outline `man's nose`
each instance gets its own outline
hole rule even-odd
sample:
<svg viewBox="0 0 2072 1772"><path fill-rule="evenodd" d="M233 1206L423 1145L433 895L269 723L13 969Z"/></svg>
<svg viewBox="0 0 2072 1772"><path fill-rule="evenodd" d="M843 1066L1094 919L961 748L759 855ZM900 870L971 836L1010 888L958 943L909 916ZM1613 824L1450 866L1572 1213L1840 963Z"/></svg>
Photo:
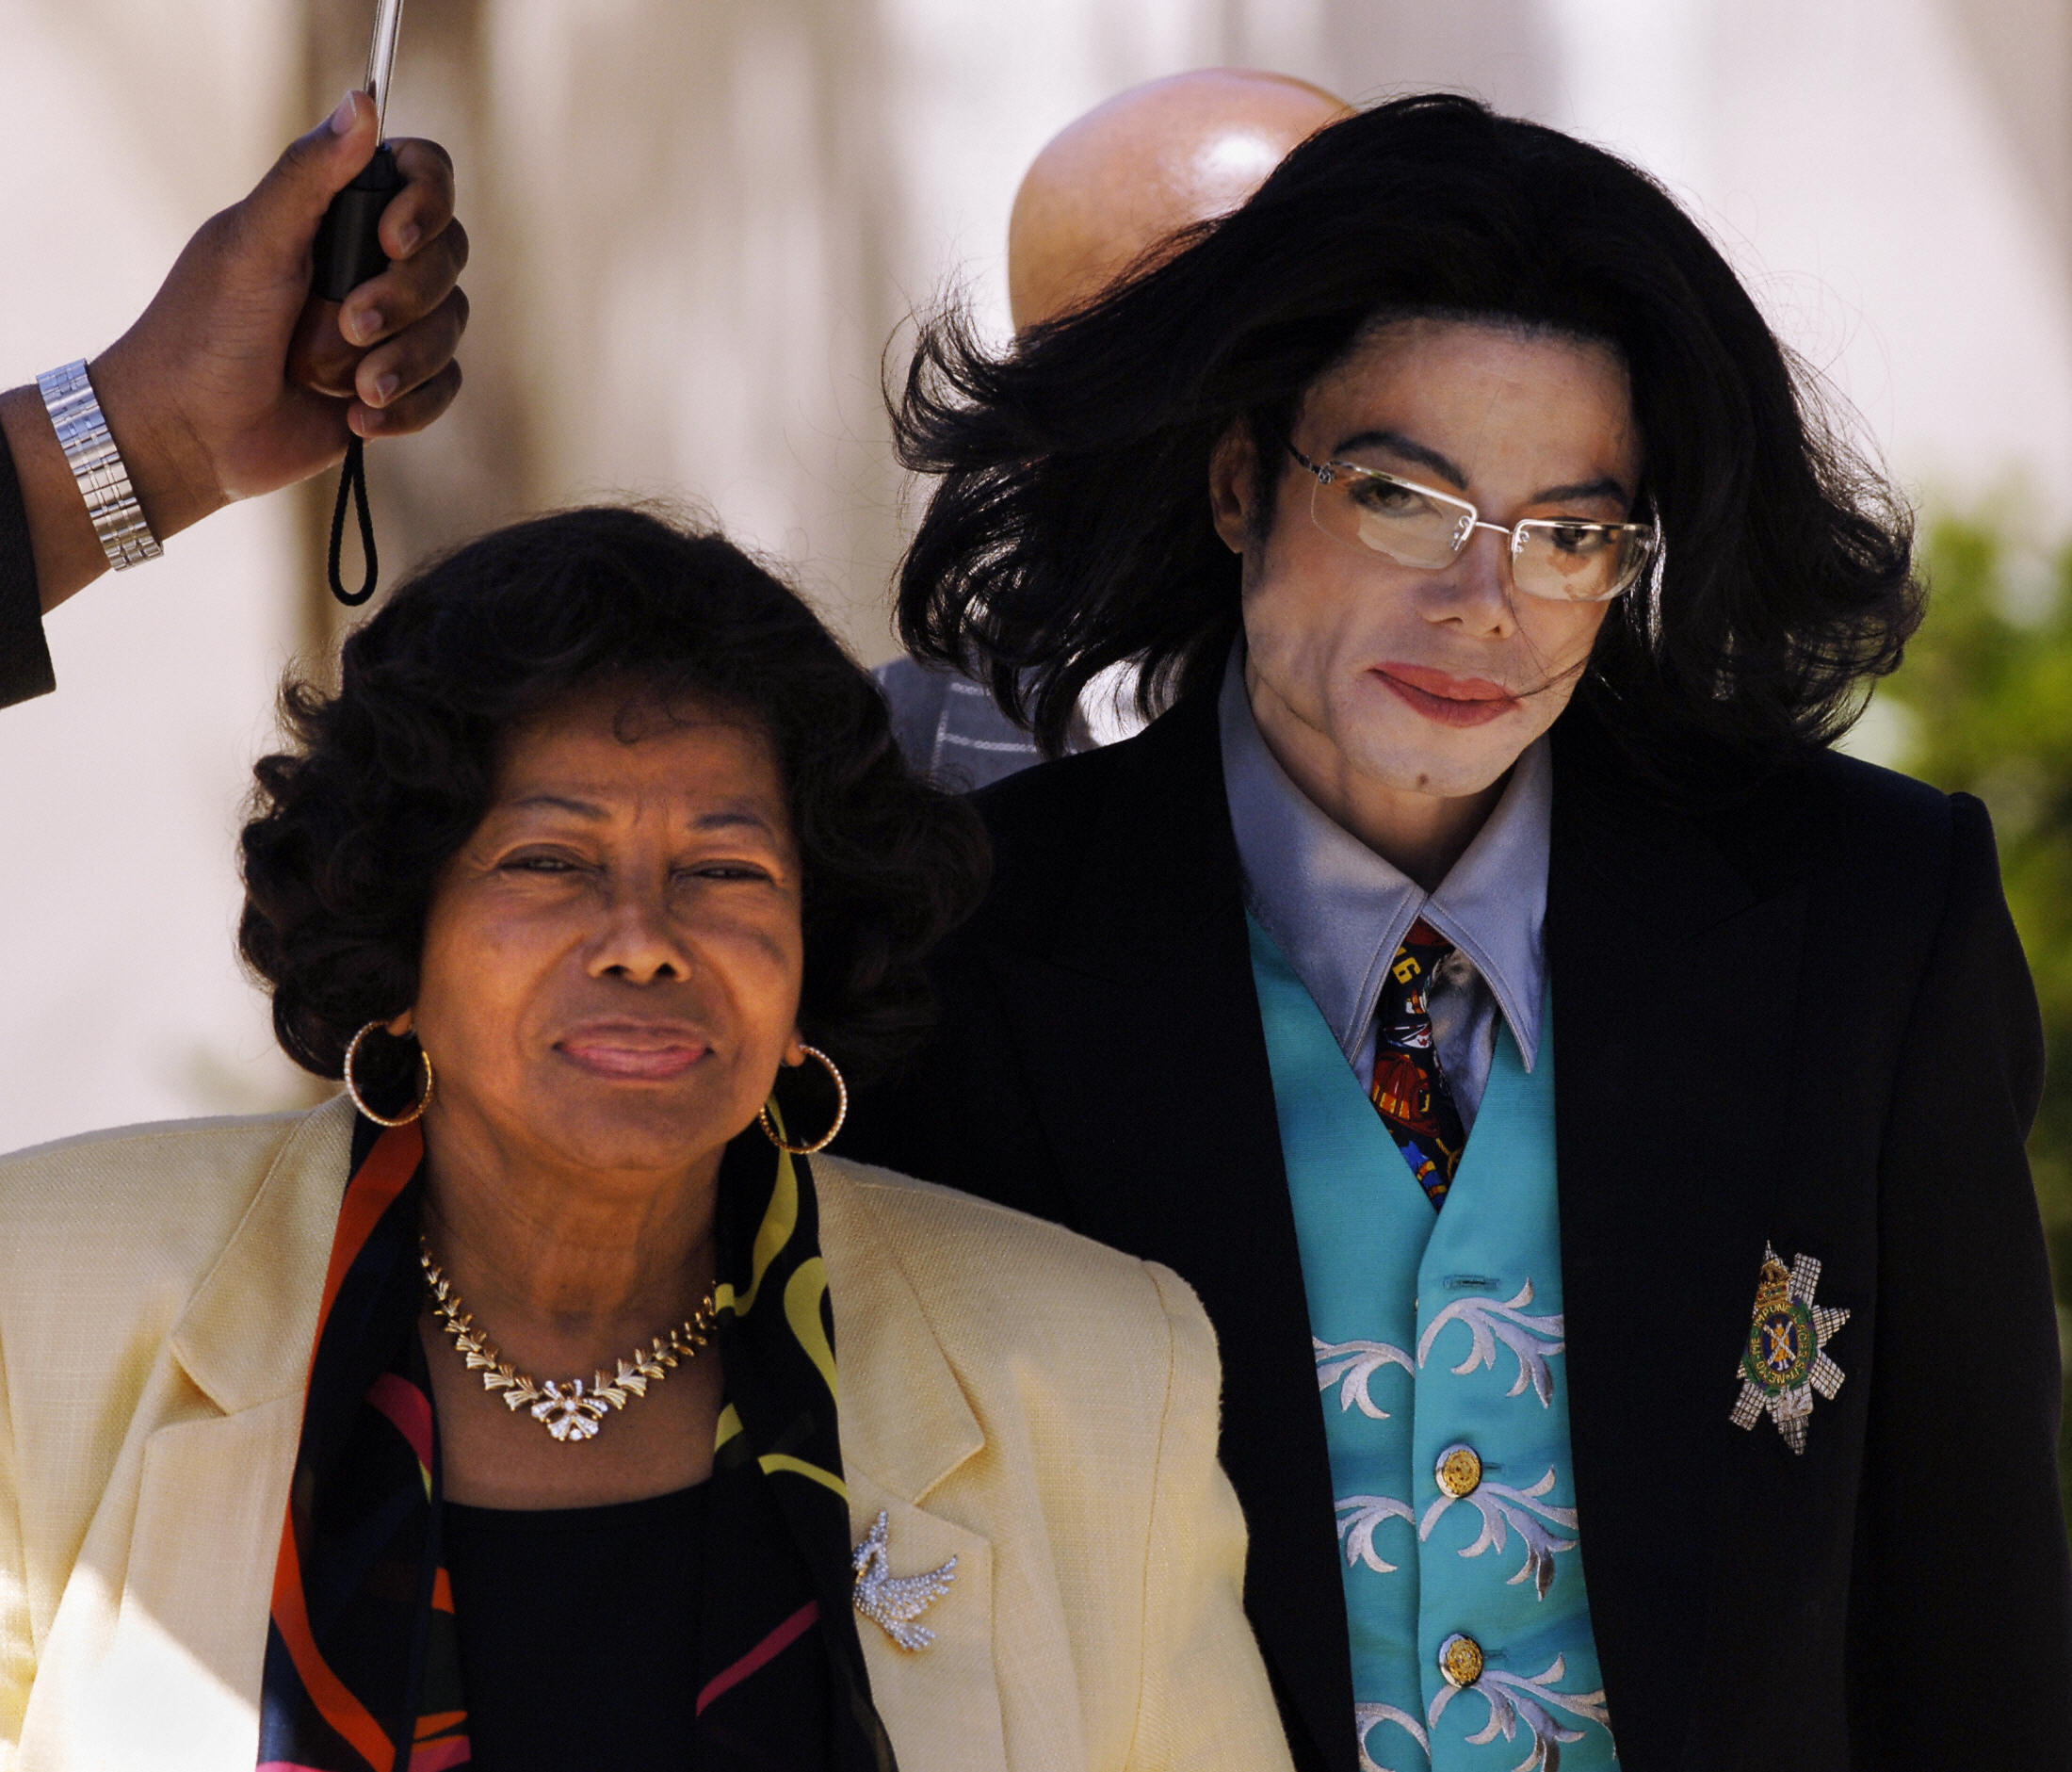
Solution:
<svg viewBox="0 0 2072 1772"><path fill-rule="evenodd" d="M1478 521L1453 561L1435 574L1434 593L1427 607L1430 620L1458 621L1477 632L1504 636L1515 627L1511 572L1511 532L1495 524Z"/></svg>

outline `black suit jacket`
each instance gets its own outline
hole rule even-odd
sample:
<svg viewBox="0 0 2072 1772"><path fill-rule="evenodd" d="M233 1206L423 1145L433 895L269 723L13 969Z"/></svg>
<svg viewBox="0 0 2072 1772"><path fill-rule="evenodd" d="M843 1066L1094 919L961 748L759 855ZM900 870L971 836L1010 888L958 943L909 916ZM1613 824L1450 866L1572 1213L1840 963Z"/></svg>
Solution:
<svg viewBox="0 0 2072 1772"><path fill-rule="evenodd" d="M2053 1467L2060 1371L2046 1255L2022 1147L2042 1087L2040 1023L1982 806L1838 756L1822 756L1725 810L1682 811L1644 792L1578 710L1557 727L1547 945L1562 1044L1556 1115L1574 1465L1591 1607L1613 1730L1627 1769L2072 1768L2072 1585ZM1225 1370L1223 1456L1253 1530L1246 1597L1301 1766L1354 1772L1350 1663L1320 1406L1211 700L1185 703L1133 741L1028 772L979 797L997 852L986 906L941 954L939 1035L899 1083L861 1099L847 1151L1002 1200L1175 1268L1197 1288L1218 1329ZM1750 1433L1729 1423L1765 1242L1824 1262L1819 1300L1853 1311L1833 1350L1848 1377L1795 1456L1766 1418Z"/></svg>
<svg viewBox="0 0 2072 1772"><path fill-rule="evenodd" d="M0 708L55 689L55 679L42 626L40 597L27 517L10 451L0 437Z"/></svg>

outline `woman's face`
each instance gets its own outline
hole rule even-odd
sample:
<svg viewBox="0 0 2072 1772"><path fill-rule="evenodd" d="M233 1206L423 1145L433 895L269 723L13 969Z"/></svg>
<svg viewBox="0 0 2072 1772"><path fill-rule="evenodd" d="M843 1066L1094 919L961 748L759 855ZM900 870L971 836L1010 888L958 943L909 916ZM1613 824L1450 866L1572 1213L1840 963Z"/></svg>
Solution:
<svg viewBox="0 0 2072 1772"><path fill-rule="evenodd" d="M412 1024L436 1066L437 1087L428 1131L461 1128L515 1159L595 1171L679 1172L708 1159L755 1116L785 1055L795 1059L802 963L801 866L777 759L765 734L716 713L670 714L617 693L579 699L516 731L508 744L487 816L434 884Z"/></svg>
<svg viewBox="0 0 2072 1772"><path fill-rule="evenodd" d="M1504 537L1481 528L1448 567L1417 571L1321 531L1312 518L1313 478L1290 458L1262 465L1278 486L1271 521L1260 532L1250 440L1236 430L1219 451L1211 484L1219 532L1243 555L1243 610L1253 708L1274 751L1319 779L1352 777L1387 790L1462 798L1487 789L1565 707L1610 606L1548 601L1513 593ZM1294 446L1312 460L1371 466L1477 505L1483 520L1507 527L1525 517L1571 516L1615 522L1628 519L1643 462L1624 364L1606 346L1470 321L1409 320L1380 330L1309 389L1294 424Z"/></svg>

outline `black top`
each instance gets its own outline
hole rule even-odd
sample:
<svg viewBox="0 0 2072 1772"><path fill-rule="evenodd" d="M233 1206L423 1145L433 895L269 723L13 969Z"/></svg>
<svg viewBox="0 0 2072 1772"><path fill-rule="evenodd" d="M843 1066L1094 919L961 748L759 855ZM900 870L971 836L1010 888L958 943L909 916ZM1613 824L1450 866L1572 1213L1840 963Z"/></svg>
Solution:
<svg viewBox="0 0 2072 1772"><path fill-rule="evenodd" d="M1546 939L1559 1030L1556 1125L1572 1448L1591 1610L1611 1725L1626 1772L2072 1767L2072 1585L2054 1468L2060 1367L2045 1244L2022 1148L2042 1088L2042 1028L1981 805L1830 753L1707 805L1651 796L1581 708L1558 723ZM1351 1666L1322 1417L1211 695L1187 701L1133 740L1021 772L978 797L996 848L990 898L933 965L944 1014L933 1042L894 1089L860 1095L839 1151L989 1196L1174 1268L1195 1287L1218 1331L1224 1366L1222 1455L1252 1530L1245 1595L1303 1772L1355 1772ZM1836 1351L1847 1382L1817 1410L1805 1454L1730 1422L1765 1244L1823 1261L1820 1301L1853 1311Z"/></svg>
<svg viewBox="0 0 2072 1772"><path fill-rule="evenodd" d="M647 1500L585 1508L519 1511L445 1504L444 1559L452 1584L474 1772L563 1772L573 1764L609 1766L616 1772L685 1772L691 1764L698 1599L707 1490L703 1485Z"/></svg>
<svg viewBox="0 0 2072 1772"><path fill-rule="evenodd" d="M0 707L52 691L57 685L42 626L40 595L25 510L10 452L0 437Z"/></svg>

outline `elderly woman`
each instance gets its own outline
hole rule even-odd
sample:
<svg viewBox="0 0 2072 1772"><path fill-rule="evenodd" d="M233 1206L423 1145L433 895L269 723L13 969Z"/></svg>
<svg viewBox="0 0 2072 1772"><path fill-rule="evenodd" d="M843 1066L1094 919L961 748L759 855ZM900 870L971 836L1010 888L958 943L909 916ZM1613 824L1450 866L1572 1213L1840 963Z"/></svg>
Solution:
<svg viewBox="0 0 2072 1772"><path fill-rule="evenodd" d="M347 643L339 693L288 691L292 749L260 763L241 937L289 1054L348 1092L310 1114L101 1133L0 1162L0 1726L16 1766L354 1768L1044 1768L1286 1766L1273 1703L1240 1607L1242 1521L1216 1462L1218 1363L1200 1305L1171 1274L1000 1208L824 1157L852 1074L878 1071L926 1024L922 952L973 903L985 853L971 815L907 773L876 691L797 597L727 544L621 510L544 518L483 539L420 576Z"/></svg>

